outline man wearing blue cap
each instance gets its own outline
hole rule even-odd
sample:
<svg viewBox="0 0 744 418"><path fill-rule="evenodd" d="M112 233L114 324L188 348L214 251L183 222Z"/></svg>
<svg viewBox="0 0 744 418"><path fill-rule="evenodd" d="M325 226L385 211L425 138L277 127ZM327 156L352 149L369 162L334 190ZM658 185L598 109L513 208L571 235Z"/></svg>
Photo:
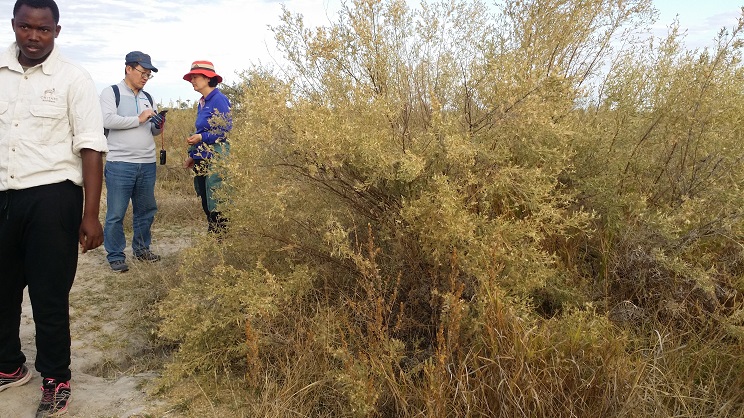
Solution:
<svg viewBox="0 0 744 418"><path fill-rule="evenodd" d="M138 51L132 51L125 56L125 78L116 85L105 88L101 93L100 98L104 128L108 129L107 137L109 150L104 170L106 189L107 210L104 228L104 246L107 252L107 259L113 271L128 272L125 253L126 244L123 223L130 199L132 203L133 223L132 252L137 261L157 262L161 258L150 250L151 238L151 229L157 209L154 192L156 176L156 147L153 137L161 133L165 122L165 113L157 114L157 108L150 95L142 89L157 70L148 54Z"/></svg>

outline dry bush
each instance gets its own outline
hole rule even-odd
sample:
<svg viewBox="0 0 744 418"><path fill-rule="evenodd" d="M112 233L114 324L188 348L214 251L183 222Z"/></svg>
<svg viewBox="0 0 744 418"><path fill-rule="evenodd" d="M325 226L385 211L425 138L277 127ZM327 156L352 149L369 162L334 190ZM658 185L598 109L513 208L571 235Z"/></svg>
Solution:
<svg viewBox="0 0 744 418"><path fill-rule="evenodd" d="M577 136L577 174L571 179L582 188L582 204L598 212L596 233L587 245L592 247L592 271L598 272L594 294L604 303L611 319L637 336L640 352L652 353L633 393L640 392L637 414L647 416L741 416L743 398L732 388L741 386L742 311L744 302L741 274L744 239L741 184L744 177L740 145L742 112L741 22L731 30L722 30L713 48L695 51L684 51L677 28L672 26L668 38L639 45L616 58L596 103L577 115L581 123L581 135Z"/></svg>
<svg viewBox="0 0 744 418"><path fill-rule="evenodd" d="M191 225L204 219L199 199L194 190L193 177L192 171L183 168L183 163L187 155L187 146L185 139L193 132L196 113L195 109L170 109L163 135L155 137L157 149L166 149L167 158L165 166L158 164L156 187L156 195L158 203L157 223L182 226Z"/></svg>
<svg viewBox="0 0 744 418"><path fill-rule="evenodd" d="M723 36L715 52L681 53L674 32L666 42L643 49L637 44L613 56L611 42L650 21L650 1L588 0L506 1L494 18L479 1L442 1L410 11L403 1L354 0L326 27L306 29L300 17L287 12L274 34L290 65L279 73L260 67L247 72L235 110L231 158L218 164L229 184L223 209L232 223L227 239L217 242L208 237L193 247L177 275L183 280L161 303L161 335L179 347L163 379L165 388L187 377L205 397L181 404L186 415L228 410L253 416L651 416L734 416L744 410L740 393L742 362L742 154L738 149L742 100L739 29ZM609 58L614 63L604 82L597 78ZM244 376L243 390L234 385L235 376Z"/></svg>

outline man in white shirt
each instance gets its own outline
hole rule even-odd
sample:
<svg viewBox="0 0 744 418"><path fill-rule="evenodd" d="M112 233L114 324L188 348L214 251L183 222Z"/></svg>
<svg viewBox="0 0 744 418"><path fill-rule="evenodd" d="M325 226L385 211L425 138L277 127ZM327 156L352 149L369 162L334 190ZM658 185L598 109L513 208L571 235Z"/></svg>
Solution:
<svg viewBox="0 0 744 418"><path fill-rule="evenodd" d="M94 83L87 72L61 55L53 42L60 32L58 7L53 0L17 0L13 12L12 26L17 40L0 56L0 151L0 222L0 294L3 298L0 308L0 391L26 383L32 375L26 366L19 335L23 290L27 286L34 313L37 352L35 366L42 377L42 397L37 413L37 418L66 412L71 393L69 294L76 273L79 243L83 252L99 247L103 240L103 229L98 217L102 182L102 154L107 151L100 109Z"/></svg>

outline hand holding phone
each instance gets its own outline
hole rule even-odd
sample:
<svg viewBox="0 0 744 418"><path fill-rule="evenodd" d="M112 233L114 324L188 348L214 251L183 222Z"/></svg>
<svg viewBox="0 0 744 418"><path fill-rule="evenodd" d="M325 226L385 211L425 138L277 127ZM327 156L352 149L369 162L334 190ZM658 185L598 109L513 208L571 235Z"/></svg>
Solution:
<svg viewBox="0 0 744 418"><path fill-rule="evenodd" d="M168 112L168 108L159 112L152 116L150 120L154 125L157 129L162 129L164 125L165 121L166 113Z"/></svg>

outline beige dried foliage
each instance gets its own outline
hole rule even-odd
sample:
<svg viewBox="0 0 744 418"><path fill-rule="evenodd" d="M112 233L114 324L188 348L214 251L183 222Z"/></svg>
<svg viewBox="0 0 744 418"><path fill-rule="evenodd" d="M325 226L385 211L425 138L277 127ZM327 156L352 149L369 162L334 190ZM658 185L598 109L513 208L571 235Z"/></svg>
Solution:
<svg viewBox="0 0 744 418"><path fill-rule="evenodd" d="M324 28L305 28L302 17L285 10L282 24L272 29L289 65L279 70L256 68L245 72L235 110L231 157L217 164L228 180L223 210L231 220L230 235L218 245L205 240L196 250L212 255L207 263L189 261L179 272L185 280L163 303L163 336L180 344L169 376L200 375L222 369L250 376L250 401L236 409L280 417L291 412L308 416L724 416L744 410L742 396L733 390L744 370L737 320L742 305L742 152L739 146L743 100L739 27L722 35L715 49L685 52L674 29L663 42L633 43L654 13L649 0L544 0L503 2L494 16L481 1L429 1L414 9L397 0L353 0ZM698 360L708 367L699 373L691 367ZM705 341L720 336L714 351Z"/></svg>

